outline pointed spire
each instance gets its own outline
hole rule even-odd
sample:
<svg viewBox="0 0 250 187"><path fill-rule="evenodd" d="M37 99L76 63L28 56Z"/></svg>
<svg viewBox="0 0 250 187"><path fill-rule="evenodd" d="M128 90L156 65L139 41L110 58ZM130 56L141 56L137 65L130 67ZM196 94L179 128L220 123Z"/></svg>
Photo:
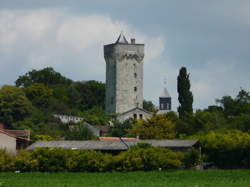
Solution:
<svg viewBox="0 0 250 187"><path fill-rule="evenodd" d="M160 98L170 98L171 97L167 89L168 88L164 88L160 96Z"/></svg>
<svg viewBox="0 0 250 187"><path fill-rule="evenodd" d="M167 83L166 78L164 78L164 88L160 96L160 98L170 98L171 97L166 87L166 81Z"/></svg>
<svg viewBox="0 0 250 187"><path fill-rule="evenodd" d="M124 35L123 36L123 32L121 32L118 38L115 43L119 43L128 44L128 42Z"/></svg>

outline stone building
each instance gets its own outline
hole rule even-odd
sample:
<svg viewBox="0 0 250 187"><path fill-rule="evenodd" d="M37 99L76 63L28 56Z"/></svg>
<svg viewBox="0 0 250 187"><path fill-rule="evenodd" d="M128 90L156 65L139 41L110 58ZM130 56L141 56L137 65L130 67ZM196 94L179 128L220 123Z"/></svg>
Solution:
<svg viewBox="0 0 250 187"><path fill-rule="evenodd" d="M143 118L149 114L143 110L141 110L143 107L143 74L144 44L137 44L135 39L131 39L131 42L128 42L124 35L120 34L116 42L104 46L104 56L106 63L106 112L108 113L124 115L123 119L131 117L130 113L133 112L132 116L140 116ZM129 116L127 116L128 112L130 110Z"/></svg>

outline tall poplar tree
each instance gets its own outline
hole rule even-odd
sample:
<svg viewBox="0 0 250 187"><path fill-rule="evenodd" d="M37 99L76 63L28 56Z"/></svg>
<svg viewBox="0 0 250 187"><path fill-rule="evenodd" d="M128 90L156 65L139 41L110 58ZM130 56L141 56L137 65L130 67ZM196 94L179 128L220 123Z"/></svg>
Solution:
<svg viewBox="0 0 250 187"><path fill-rule="evenodd" d="M191 84L190 86L189 74L187 73L187 69L184 67L183 66L180 70L177 80L177 84L178 98L180 105L178 108L178 112L180 117L181 118L187 114L192 114L193 112L193 106L192 108L193 100L193 95L191 91L190 90Z"/></svg>

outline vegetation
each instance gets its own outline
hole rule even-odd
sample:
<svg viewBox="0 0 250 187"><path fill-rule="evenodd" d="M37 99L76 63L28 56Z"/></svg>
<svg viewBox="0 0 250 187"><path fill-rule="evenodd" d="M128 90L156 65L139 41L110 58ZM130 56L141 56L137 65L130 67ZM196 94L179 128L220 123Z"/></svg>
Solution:
<svg viewBox="0 0 250 187"><path fill-rule="evenodd" d="M189 74L187 74L187 71L185 67L182 67L180 70L179 75L177 79L177 84L178 98L180 105L178 108L178 112L180 117L182 117L186 115L187 114L192 114L193 112L193 106L192 108L193 100L193 96L191 91L190 90L191 85L190 82L189 78Z"/></svg>
<svg viewBox="0 0 250 187"><path fill-rule="evenodd" d="M6 124L9 128L18 129L30 129L32 140L56 140L60 139L79 140L91 139L96 138L88 130L79 124L63 124L52 115L56 114L74 115L84 118L83 122L87 122L94 125L109 125L111 129L109 135L121 137L125 136L132 137L138 136L142 139L188 139L192 138L199 139L202 145L203 161L210 163L220 168L250 168L250 93L242 88L235 98L228 96L224 96L216 100L216 104L202 110L193 111L192 105L193 101L193 96L190 90L190 80L186 68L181 68L178 78L178 89L180 105L178 108L178 113L172 112L162 115L156 115L156 108L151 101L144 101L143 108L153 112L153 117L146 120L135 120L131 119L123 122L118 122L104 112L105 88L105 84L95 81L75 82L63 76L49 67L41 70L33 70L20 77L16 80L16 86L3 86L0 90L0 122ZM148 159L147 155L155 156L150 149L144 150L131 150L116 157L112 157L117 161L101 165L98 160L92 162L98 165L99 171L104 170L110 171L116 168L115 170L124 170L128 171L142 169L148 170L146 163L156 170L157 163L147 163ZM0 163L10 163L1 165L0 170L11 170L17 166L11 161L17 159L11 156L7 158L5 153L1 153ZM194 163L198 163L197 158L197 154L194 150L183 157L181 163L187 167L192 167ZM29 153L22 152L19 156L19 167L28 163L21 162L21 158L26 156L29 158ZM72 160L72 166L64 170L74 171L79 170ZM25 168L37 168L37 160L35 159L30 166ZM171 168L179 167L178 161L170 164ZM110 160L110 155L105 155L101 160ZM156 149L158 153L163 155L168 153ZM99 153L90 153L99 158ZM54 169L45 169L44 171L52 170ZM126 155L131 153L134 156ZM166 168L169 166L166 161ZM76 161L81 159L77 157ZM97 169L90 169L94 171Z"/></svg>
<svg viewBox="0 0 250 187"><path fill-rule="evenodd" d="M113 155L96 151L84 150L69 150L61 148L56 148L52 149L46 148L39 148L32 151L22 150L17 153L17 155L12 155L0 149L0 171L10 171L33 172L37 171L44 172L62 172L66 171L77 172L90 172L113 171L128 171L151 170L158 170L160 167L162 170L179 168L185 164L184 160L185 156L182 152L174 152L166 148L155 147L145 146L135 146L128 150L117 155ZM190 166L194 164L195 163L191 163Z"/></svg>
<svg viewBox="0 0 250 187"><path fill-rule="evenodd" d="M129 135L134 136L139 136L141 140L142 139L173 139L176 137L175 126L173 122L169 120L163 115L155 115L151 118L146 120L139 120L134 123L131 129L129 129Z"/></svg>
<svg viewBox="0 0 250 187"><path fill-rule="evenodd" d="M109 118L104 111L105 84L95 81L75 82L63 76L59 73L55 71L50 67L39 70L33 70L18 78L16 81L16 87L7 85L0 88L0 122L6 124L9 128L22 129L31 129L31 138L36 140L38 135L50 136L53 139L58 139L67 135L72 137L74 133L78 140L77 133L69 131L68 125L62 124L59 120L54 118L53 114L75 115L76 116L83 117L89 123L97 125L108 125ZM90 139L92 136L87 135L82 138L85 139Z"/></svg>
<svg viewBox="0 0 250 187"><path fill-rule="evenodd" d="M219 187L223 186L232 187L248 187L250 182L250 177L249 179L250 171L248 170L211 170L203 171L181 170L176 171L172 171L160 172L155 171L151 172L131 172L127 173L121 172L87 173L0 173L0 181L2 186L11 187L9 186L24 187L29 186L46 187L50 186L57 187L67 186L74 187L83 186L90 187L95 186L110 187L114 187L119 186L124 187L128 186L135 187L143 187L147 186L152 187L158 186L179 187L192 187L196 186Z"/></svg>

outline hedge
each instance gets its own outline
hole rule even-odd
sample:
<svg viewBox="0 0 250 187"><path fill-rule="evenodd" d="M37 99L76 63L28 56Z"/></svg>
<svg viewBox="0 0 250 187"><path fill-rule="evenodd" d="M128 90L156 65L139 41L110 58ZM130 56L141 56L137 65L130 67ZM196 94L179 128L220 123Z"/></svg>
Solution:
<svg viewBox="0 0 250 187"><path fill-rule="evenodd" d="M33 172L37 171L42 172L91 172L114 171L128 171L151 170L157 170L160 168L163 170L183 167L185 154L180 152L174 152L166 148L154 147L141 148L139 147L135 147L117 155L113 155L96 151L80 150L70 150L59 148L40 148L32 151L22 150L15 155L10 154L3 150L0 150L0 171L10 171Z"/></svg>

